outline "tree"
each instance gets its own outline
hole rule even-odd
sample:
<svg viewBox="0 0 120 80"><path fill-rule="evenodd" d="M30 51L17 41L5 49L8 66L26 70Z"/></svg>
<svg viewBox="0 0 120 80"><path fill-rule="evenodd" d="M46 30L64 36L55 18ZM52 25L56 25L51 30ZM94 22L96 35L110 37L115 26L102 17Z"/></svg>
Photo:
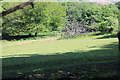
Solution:
<svg viewBox="0 0 120 80"><path fill-rule="evenodd" d="M23 10L19 10L14 13L11 13L11 14L4 17L3 18L4 22L8 22L10 19L14 19L12 21L7 24L6 24L2 27L3 31L3 34L6 34L10 36L14 36L19 35L19 36L26 35L36 35L37 37L38 33L50 31L58 30L62 28L64 24L64 18L66 15L66 13L64 7L58 4L59 3L49 2L38 2L33 4L35 5L34 9L30 9L32 8L29 6L25 7ZM9 4L14 4L12 3L6 3ZM17 19L16 17L17 14Z"/></svg>
<svg viewBox="0 0 120 80"><path fill-rule="evenodd" d="M117 6L119 10L118 13L118 24L119 22L118 29L118 34L119 46L119 52L120 50L120 1L116 3Z"/></svg>
<svg viewBox="0 0 120 80"><path fill-rule="evenodd" d="M81 30L80 30L76 30L80 32L81 31L82 34L83 32L82 30L86 30L86 33L90 31L99 31L107 33L110 32L115 31L113 30L117 29L118 22L117 21L117 14L118 10L115 5L110 4L108 5L98 5L98 4L83 2L85 3L79 3L73 2L75 3L63 3L62 5L66 7L67 19L66 19L67 21L66 26L69 31L75 28L75 26L72 26L72 24L77 23L79 24L77 29L81 27L85 27L83 28L85 29L81 28ZM75 29L74 31L76 31ZM83 26L80 26L81 25Z"/></svg>

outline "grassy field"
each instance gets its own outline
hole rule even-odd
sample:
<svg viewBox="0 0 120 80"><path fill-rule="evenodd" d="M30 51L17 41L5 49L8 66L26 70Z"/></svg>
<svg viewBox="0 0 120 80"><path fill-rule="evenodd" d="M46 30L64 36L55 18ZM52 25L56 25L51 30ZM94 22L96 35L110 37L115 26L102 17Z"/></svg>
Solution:
<svg viewBox="0 0 120 80"><path fill-rule="evenodd" d="M65 77L66 76L70 78L84 79L98 77L112 77L117 76L118 66L118 45L117 41L118 41L116 37L111 35L98 35L96 36L85 37L81 37L74 39L69 39L53 40L39 41L23 44L17 44L13 43L12 45L8 44L4 44L2 48L3 52L3 77L13 76L27 74L27 75L34 74L35 77L40 78L47 78L52 79Z"/></svg>

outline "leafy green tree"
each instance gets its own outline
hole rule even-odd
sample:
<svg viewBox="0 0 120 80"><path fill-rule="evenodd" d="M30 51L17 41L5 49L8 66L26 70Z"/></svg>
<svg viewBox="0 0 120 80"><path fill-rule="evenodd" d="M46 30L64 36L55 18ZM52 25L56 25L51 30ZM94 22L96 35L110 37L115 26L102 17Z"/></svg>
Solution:
<svg viewBox="0 0 120 80"><path fill-rule="evenodd" d="M119 10L118 13L118 21L119 25L118 28L120 32L120 0L119 2L116 2L115 6L116 4Z"/></svg>
<svg viewBox="0 0 120 80"><path fill-rule="evenodd" d="M113 32L110 30L112 30L116 29L116 25L118 25L117 18L117 12L118 10L115 5L110 4L108 5L99 5L92 3L65 3L64 5L64 3L62 4L66 7L67 17L68 22L83 22L83 24L81 25L86 26L90 28L98 30L102 32L110 32L108 31Z"/></svg>
<svg viewBox="0 0 120 80"><path fill-rule="evenodd" d="M49 2L38 2L33 4L36 6L33 8L32 8L29 6L28 6L21 10L19 10L14 13L12 13L4 17L3 18L3 19L6 24L2 26L3 30L3 34L5 33L11 36L22 35L20 36L25 35L33 35L37 36L38 34L38 33L50 31L55 31L63 28L64 24L64 18L66 15L66 13L64 7L58 4L59 3ZM12 3L6 3L9 4L14 4ZM7 22L10 21L9 23ZM17 15L17 19L16 17Z"/></svg>

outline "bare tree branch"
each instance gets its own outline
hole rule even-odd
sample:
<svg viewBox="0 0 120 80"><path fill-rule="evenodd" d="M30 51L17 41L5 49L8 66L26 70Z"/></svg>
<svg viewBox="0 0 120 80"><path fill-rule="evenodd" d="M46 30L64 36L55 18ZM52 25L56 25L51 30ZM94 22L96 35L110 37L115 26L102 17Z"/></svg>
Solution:
<svg viewBox="0 0 120 80"><path fill-rule="evenodd" d="M34 6L33 2L27 2L23 3L15 7L2 12L1 14L0 12L0 17L6 16L7 15L20 9L22 9L26 6L29 5L33 6L31 7L34 8Z"/></svg>

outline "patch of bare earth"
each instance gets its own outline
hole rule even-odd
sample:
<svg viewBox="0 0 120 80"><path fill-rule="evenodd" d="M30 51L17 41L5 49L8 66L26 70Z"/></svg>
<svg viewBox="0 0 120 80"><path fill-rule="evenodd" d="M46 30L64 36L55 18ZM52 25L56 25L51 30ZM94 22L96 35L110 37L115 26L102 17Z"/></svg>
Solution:
<svg viewBox="0 0 120 80"><path fill-rule="evenodd" d="M19 42L15 42L7 44L2 44L5 45L16 45L23 44L36 42L43 41L53 41L58 39L60 37L53 37L44 39L33 40L23 41Z"/></svg>

